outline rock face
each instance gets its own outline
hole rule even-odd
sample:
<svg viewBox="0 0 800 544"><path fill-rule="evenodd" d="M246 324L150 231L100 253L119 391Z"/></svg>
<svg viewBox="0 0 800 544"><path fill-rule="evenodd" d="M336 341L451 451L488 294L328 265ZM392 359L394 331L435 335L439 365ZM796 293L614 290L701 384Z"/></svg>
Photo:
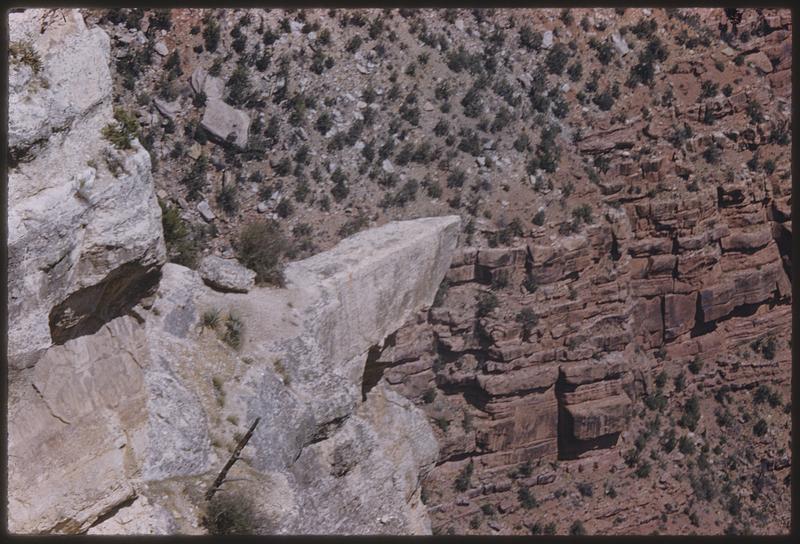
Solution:
<svg viewBox="0 0 800 544"><path fill-rule="evenodd" d="M239 292L246 293L254 286L256 274L254 271L248 269L232 259L224 259L214 256L206 256L199 264L198 271L205 282L214 289L225 291Z"/></svg>
<svg viewBox="0 0 800 544"><path fill-rule="evenodd" d="M10 526L14 532L83 532L116 506L142 500L151 504L133 524L113 518L100 524L107 530L165 531L187 513L173 507L169 517L162 513L169 505L147 488L177 477L189 478L197 489L209 483L227 455L220 442L232 440L230 433L262 416L239 470L255 471L259 478L283 481L291 492L277 488L259 504L273 506L271 531L295 533L427 533L431 527L419 497L419 481L438 459L438 446L431 427L419 409L380 382L366 391L363 382L371 348L404 324L404 320L430 302L447 268L457 240L459 218L447 217L395 223L352 237L330 251L288 266L286 290L256 288L245 294L215 292L204 285L198 273L177 265L165 264L152 307L135 306L134 315L115 318L94 334L81 336L46 351L29 376L33 387L15 387L10 404L9 452ZM245 326L238 353L201 326L201 312L216 308L237 316ZM34 458L45 460L50 467L45 480L26 463L12 460ZM222 421L238 421L231 429L219 428ZM124 507L118 515L130 517L137 511ZM364 297L360 286L367 284L373 297Z"/></svg>
<svg viewBox="0 0 800 544"><path fill-rule="evenodd" d="M31 93L24 101L13 95L14 149L20 151L10 176L10 357L12 373L9 392L9 529L16 533L160 534L198 531L203 493L229 455L231 445L256 416L263 419L220 495L242 489L257 500L264 531L286 533L430 533L430 522L420 498L420 481L438 461L438 443L423 412L367 372L382 344L409 319L430 304L455 252L460 222L459 217L437 217L390 224L358 234L329 251L287 266L287 289L252 288L252 272L207 258L202 269L206 282L245 293L215 291L204 284L202 274L174 264L165 264L159 207L153 192L149 155L135 140L130 151L111 150L99 131L112 120L106 70L95 70L100 81L80 84L103 90L90 105L48 116L34 128L30 108L63 109L65 101L21 84L25 67L12 67L12 90ZM76 11L54 20L40 37L35 31L44 11L29 10L11 15L12 39L30 38L43 59L40 78L54 77L66 65L75 79L82 59L70 55L77 51L107 67L109 41L102 32L87 29ZM202 316L218 310L216 329ZM255 485L236 482L236 474L248 476ZM65 82L67 93L78 84L71 78ZM46 124L64 118L66 127Z"/></svg>
<svg viewBox="0 0 800 544"><path fill-rule="evenodd" d="M36 359L49 346L86 331L96 330L105 321L120 314L157 280L158 267L166 259L161 230L161 214L154 191L149 154L134 139L132 151L118 151L100 135L102 128L112 120L109 38L101 29L87 29L78 11L64 11L65 19L56 16L41 35L42 9L10 14L11 42L31 42L41 58L41 68L35 79L27 64L10 65L9 145L18 162L9 171L8 185L9 367L13 371L32 365Z"/></svg>
<svg viewBox="0 0 800 544"><path fill-rule="evenodd" d="M621 432L627 430L635 401L652 393L651 377L659 372L665 359L686 367L694 359L724 362L729 353L789 328L791 289L784 258L790 233L783 226L788 216L774 211L765 179L738 173L736 181L685 195L667 194L645 200L616 193L606 197L620 206L577 234L548 239L529 238L526 244L504 248L464 248L454 257L439 298L439 305L401 328L376 359L389 387L420 404L433 422L447 422L434 428L441 447L440 461L431 476L448 495L434 511L434 526L445 527L452 522L452 511L465 497L451 494L452 482L470 458L475 464L475 486L496 486L510 469L530 461L581 458L616 444ZM788 380L789 362L776 357L701 377L706 386L750 387L764 380ZM497 309L480 310L479 294L491 289L502 302ZM519 312L526 307L533 312L526 332Z"/></svg>
<svg viewBox="0 0 800 544"><path fill-rule="evenodd" d="M92 531L167 532L185 512L170 508L148 488L176 477L189 478L196 489L208 484L227 455L217 442L233 439L214 421L238 421L245 426L256 416L263 417L239 470L255 471L259 477L282 481L289 490L278 487L259 504L272 506L272 531L306 533L426 533L431 529L419 496L419 481L437 460L438 446L429 424L417 407L380 384L365 393L361 384L371 347L403 324L405 318L430 302L447 268L457 239L458 217L426 219L393 224L353 237L331 251L291 265L287 270L288 290L255 289L248 294L218 293L205 287L198 273L176 265L164 265L153 308L134 307L143 324L128 316L118 317L93 334L81 336L49 349L33 369L30 386L12 390L9 437L10 527L15 532L83 532L117 505L150 503L151 507L125 507ZM236 314L246 326L239 353L200 326L202 310L222 307L227 315ZM36 457L48 463L46 480L22 460ZM369 283L375 298L364 298L357 286ZM220 393L231 401L220 404Z"/></svg>

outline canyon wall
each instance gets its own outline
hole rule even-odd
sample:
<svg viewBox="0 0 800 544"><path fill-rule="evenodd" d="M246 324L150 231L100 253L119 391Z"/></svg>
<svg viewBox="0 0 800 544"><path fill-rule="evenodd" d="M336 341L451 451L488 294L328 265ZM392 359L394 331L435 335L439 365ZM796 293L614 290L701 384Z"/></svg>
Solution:
<svg viewBox="0 0 800 544"><path fill-rule="evenodd" d="M286 267L286 289L256 287L245 293L218 292L206 285L198 272L165 261L160 209L154 194L149 155L134 138L129 149L117 149L100 134L112 120L108 38L101 29L87 29L78 11L29 10L11 15L12 41L29 43L41 58L41 65L19 63L11 68L11 150L15 160L9 178L10 377L9 404L9 529L14 533L203 533L204 493L247 428L257 417L262 419L219 495L239 496L252 503L254 530L272 533L430 533L430 521L420 498L420 481L438 460L438 444L421 410L381 384L363 388L364 368L370 353L409 318L430 303L449 266L458 238L460 218L450 216L391 223L353 236L332 249Z"/></svg>

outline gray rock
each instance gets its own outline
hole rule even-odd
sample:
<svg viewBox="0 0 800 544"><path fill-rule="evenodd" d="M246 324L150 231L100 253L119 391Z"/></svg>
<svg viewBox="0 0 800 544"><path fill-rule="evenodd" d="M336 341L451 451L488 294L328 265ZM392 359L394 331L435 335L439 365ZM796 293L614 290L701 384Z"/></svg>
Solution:
<svg viewBox="0 0 800 544"><path fill-rule="evenodd" d="M221 99L223 96L225 87L225 83L221 78L208 75L204 78L203 87L203 91L206 95L207 99Z"/></svg>
<svg viewBox="0 0 800 544"><path fill-rule="evenodd" d="M625 39L617 32L613 32L611 35L613 45L617 51L621 56L625 56L630 50L630 49Z"/></svg>
<svg viewBox="0 0 800 544"><path fill-rule="evenodd" d="M50 531L62 522L68 530L84 529L107 510L136 495L126 476L125 455L134 455L135 447L127 437L144 430L145 404L143 367L148 363L140 348L144 339L142 329L132 317L122 317L110 322L93 335L84 336L52 348L40 359L27 386L9 391L9 528L16 532ZM47 478L41 478L41 470L30 471L29 459L36 459L47 472Z"/></svg>
<svg viewBox="0 0 800 544"><path fill-rule="evenodd" d="M192 89L196 94L204 91L204 87L206 79L208 76L207 72L201 67L197 67L192 73L190 79L190 85Z"/></svg>
<svg viewBox="0 0 800 544"><path fill-rule="evenodd" d="M236 468L255 483L229 482L244 487L270 516L268 531L313 533L430 534L430 523L420 497L420 483L437 461L438 445L425 415L410 402L378 383L362 398L362 381L368 352L432 302L457 244L460 220L456 215L392 223L351 236L332 249L285 267L286 289L252 288L248 293L220 292L207 288L198 272L165 261L160 209L155 197L148 153L135 140L131 151L113 149L98 135L111 118L110 81L102 84L109 91L90 109L73 109L70 129L38 150L28 162L20 163L9 175L9 352L12 371L9 381L9 529L15 532L170 533L197 526L197 498L227 458L234 435L257 416L263 419ZM76 11L70 11L67 22L50 25L40 43L80 42L89 34ZM37 37L42 9L10 14L12 31ZM121 171L116 177L86 164L87 156L117 162ZM52 346L52 334L71 330L73 316L81 326L80 335ZM236 316L243 325L239 344L224 341L223 335ZM137 286L160 270L157 292L146 299ZM201 315L218 309L222 320L216 332ZM206 221L215 217L205 200L197 206ZM86 198L73 198L82 181ZM103 308L104 314L88 312L86 306ZM109 318L122 308L132 315ZM109 63L107 46L101 62Z"/></svg>
<svg viewBox="0 0 800 544"><path fill-rule="evenodd" d="M199 400L193 392L167 368L168 364L164 357L157 356L161 368L155 367L146 374L146 391L148 403L147 445L142 462L142 479L147 480L157 480L199 474L211 470L211 448L206 415Z"/></svg>
<svg viewBox="0 0 800 544"><path fill-rule="evenodd" d="M167 118L171 120L175 120L176 116L181 110L180 102L178 100L171 102L167 102L159 98L155 98L153 102L156 108L160 114Z"/></svg>
<svg viewBox="0 0 800 544"><path fill-rule="evenodd" d="M42 70L37 77L26 64L9 64L9 99L8 144L12 151L17 148L25 149L38 142L47 141L52 132L66 127L76 120L81 120L95 107L108 102L111 89L111 77L109 68L110 50L110 40L107 34L98 28L88 30L78 10L64 11L65 20L54 22L44 34L40 33L41 23L38 18L42 10L27 10L23 12L9 14L9 41L30 41L36 51L47 53L42 58ZM57 34L62 41L59 48L49 48L50 39Z"/></svg>
<svg viewBox="0 0 800 544"><path fill-rule="evenodd" d="M543 32L542 37L542 49L549 49L552 47L554 38L553 32L548 30L548 31Z"/></svg>
<svg viewBox="0 0 800 544"><path fill-rule="evenodd" d="M389 159L384 159L382 163L382 167L383 171L390 174L395 172L395 169L392 163Z"/></svg>
<svg viewBox="0 0 800 544"><path fill-rule="evenodd" d="M197 209L203 219L207 222L213 221L216 217L211 209L207 200L204 200L197 204Z"/></svg>
<svg viewBox="0 0 800 544"><path fill-rule="evenodd" d="M160 41L155 44L154 48L155 52L162 56L166 56L169 52L169 50L165 43L162 41Z"/></svg>
<svg viewBox="0 0 800 544"><path fill-rule="evenodd" d="M220 141L227 141L229 135L233 135L233 144L242 149L246 146L248 139L248 134L250 123L249 115L244 111L233 108L221 100L214 98L209 98L204 113L201 124L209 133L213 137Z"/></svg>
<svg viewBox="0 0 800 544"><path fill-rule="evenodd" d="M225 291L240 292L245 293L252 289L255 284L256 273L240 264L234 260L224 259L212 255L203 258L200 263L198 271L205 282L214 289Z"/></svg>

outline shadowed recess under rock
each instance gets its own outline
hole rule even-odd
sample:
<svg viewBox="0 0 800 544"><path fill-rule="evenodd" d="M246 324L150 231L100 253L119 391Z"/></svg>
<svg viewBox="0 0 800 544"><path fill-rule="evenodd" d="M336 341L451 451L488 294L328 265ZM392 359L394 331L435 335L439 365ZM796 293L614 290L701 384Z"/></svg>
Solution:
<svg viewBox="0 0 800 544"><path fill-rule="evenodd" d="M131 262L123 265L113 271L100 283L73 293L65 300L53 308L49 315L49 321L52 340L55 344L62 344L71 339L97 332L105 323L125 314L141 300L153 294L161 277L161 271L155 267L142 267L139 263Z"/></svg>

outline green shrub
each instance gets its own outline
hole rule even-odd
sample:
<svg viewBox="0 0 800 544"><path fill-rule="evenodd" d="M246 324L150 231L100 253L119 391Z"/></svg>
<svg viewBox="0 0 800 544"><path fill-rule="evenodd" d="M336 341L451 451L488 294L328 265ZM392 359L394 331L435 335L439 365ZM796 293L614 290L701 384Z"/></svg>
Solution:
<svg viewBox="0 0 800 544"><path fill-rule="evenodd" d="M199 250L198 245L190 236L189 230L181 217L178 209L173 206L169 206L159 199L159 204L162 211L162 228L169 261L191 268L195 268Z"/></svg>
<svg viewBox="0 0 800 544"><path fill-rule="evenodd" d="M32 43L27 41L17 41L9 43L9 55L11 64L24 64L30 67L35 74L38 74L41 70L42 65L41 58L34 48Z"/></svg>
<svg viewBox="0 0 800 544"><path fill-rule="evenodd" d="M577 488L580 494L585 497L593 497L593 485L590 483L582 483L577 483Z"/></svg>
<svg viewBox="0 0 800 544"><path fill-rule="evenodd" d="M530 491L529 487L520 487L518 491L518 499L522 507L526 509L532 509L538 506L538 502L534 495Z"/></svg>
<svg viewBox="0 0 800 544"><path fill-rule="evenodd" d="M547 56L545 58L545 64L548 70L551 74L560 75L563 73L565 66L569 59L569 48L563 43L559 42L554 44L548 52Z"/></svg>
<svg viewBox="0 0 800 544"><path fill-rule="evenodd" d="M529 341L532 330L538 322L538 317L534 311L529 307L525 307L516 315L516 321L522 324L522 333L523 341Z"/></svg>
<svg viewBox="0 0 800 544"><path fill-rule="evenodd" d="M580 520L575 520L570 527L570 535L577 536L587 534L583 524Z"/></svg>
<svg viewBox="0 0 800 544"><path fill-rule="evenodd" d="M543 39L543 37L541 33L533 31L529 25L525 25L520 28L519 35L519 45L530 50L538 50L541 46Z"/></svg>
<svg viewBox="0 0 800 544"><path fill-rule="evenodd" d="M350 53L355 53L361 46L364 40L358 35L351 38L347 43L345 47L346 51Z"/></svg>
<svg viewBox="0 0 800 544"><path fill-rule="evenodd" d="M185 185L188 189L187 198L190 200L198 200L207 183L206 174L208 166L208 158L203 154L194 162L189 172L181 179L181 183Z"/></svg>
<svg viewBox="0 0 800 544"><path fill-rule="evenodd" d="M762 123L764 120L763 110L760 104L752 99L748 101L746 108L746 112L750 118L751 122L754 124Z"/></svg>
<svg viewBox="0 0 800 544"><path fill-rule="evenodd" d="M202 324L204 328L216 329L219 324L220 320L220 313L219 309L213 308L205 311L202 316Z"/></svg>
<svg viewBox="0 0 800 544"><path fill-rule="evenodd" d="M582 222L586 224L590 224L594 221L592 213L592 206L588 204L584 204L572 210L573 217L577 222Z"/></svg>
<svg viewBox="0 0 800 544"><path fill-rule="evenodd" d="M208 52L215 52L218 46L220 37L220 29L219 25L213 17L210 16L205 19L205 26L203 33L205 48Z"/></svg>
<svg viewBox="0 0 800 544"><path fill-rule="evenodd" d="M238 193L236 185L233 183L222 184L222 186L216 197L217 203L229 216L235 214L238 209Z"/></svg>
<svg viewBox="0 0 800 544"><path fill-rule="evenodd" d="M366 227L369 223L369 217L365 212L361 211L346 221L338 231L338 235L343 238L348 237L358 232Z"/></svg>
<svg viewBox="0 0 800 544"><path fill-rule="evenodd" d="M223 335L223 340L234 349L238 350L241 345L242 337L244 329L244 324L238 317L232 314L229 314L225 322L225 327Z"/></svg>
<svg viewBox="0 0 800 544"><path fill-rule="evenodd" d="M102 130L102 136L114 145L117 149L130 149L132 140L136 135L139 129L139 124L134 116L121 108L118 107L114 109L114 117L116 124L111 123L105 126Z"/></svg>
<svg viewBox="0 0 800 544"><path fill-rule="evenodd" d="M277 222L272 220L260 220L245 225L240 232L237 250L237 255L242 264L256 272L256 281L261 284L268 283L279 285L283 285L283 273L280 267L281 258L288 249L288 244Z"/></svg>
<svg viewBox="0 0 800 544"><path fill-rule="evenodd" d="M721 152L717 145L710 141L706 148L702 154L703 158L710 164L717 164L721 156Z"/></svg>
<svg viewBox="0 0 800 544"><path fill-rule="evenodd" d="M239 63L225 84L228 90L227 102L234 106L239 106L245 103L251 91L251 85L249 71L247 67L244 63Z"/></svg>
<svg viewBox="0 0 800 544"><path fill-rule="evenodd" d="M432 387L425 391L422 397L423 402L427 404L431 404L435 399L437 395L437 391L435 387Z"/></svg>
<svg viewBox="0 0 800 544"><path fill-rule="evenodd" d="M466 491L471 485L471 479L474 469L474 463L471 458L459 474L454 483L455 489L460 492Z"/></svg>
<svg viewBox="0 0 800 544"><path fill-rule="evenodd" d="M682 391L685 387L685 374L682 372L676 376L673 381L673 384L676 392Z"/></svg>
<svg viewBox="0 0 800 544"><path fill-rule="evenodd" d="M684 408L684 412L679 421L680 425L690 430L694 431L700 418L699 400L695 394L686 401Z"/></svg>
<svg viewBox="0 0 800 544"><path fill-rule="evenodd" d="M689 455L695 453L695 446L691 439L687 438L689 437L685 435L679 439L678 446L679 452L685 455Z"/></svg>
<svg viewBox="0 0 800 544"><path fill-rule="evenodd" d="M647 461L642 461L636 469L635 473L638 478L645 478L649 476L651 471L651 464Z"/></svg>
<svg viewBox="0 0 800 544"><path fill-rule="evenodd" d="M758 422L754 425L753 430L753 434L759 437L763 436L767 433L768 429L768 424L763 418L758 420Z"/></svg>
<svg viewBox="0 0 800 544"><path fill-rule="evenodd" d="M490 291L483 291L477 294L477 305L476 316L480 318L491 314L498 305L498 300L495 294Z"/></svg>

